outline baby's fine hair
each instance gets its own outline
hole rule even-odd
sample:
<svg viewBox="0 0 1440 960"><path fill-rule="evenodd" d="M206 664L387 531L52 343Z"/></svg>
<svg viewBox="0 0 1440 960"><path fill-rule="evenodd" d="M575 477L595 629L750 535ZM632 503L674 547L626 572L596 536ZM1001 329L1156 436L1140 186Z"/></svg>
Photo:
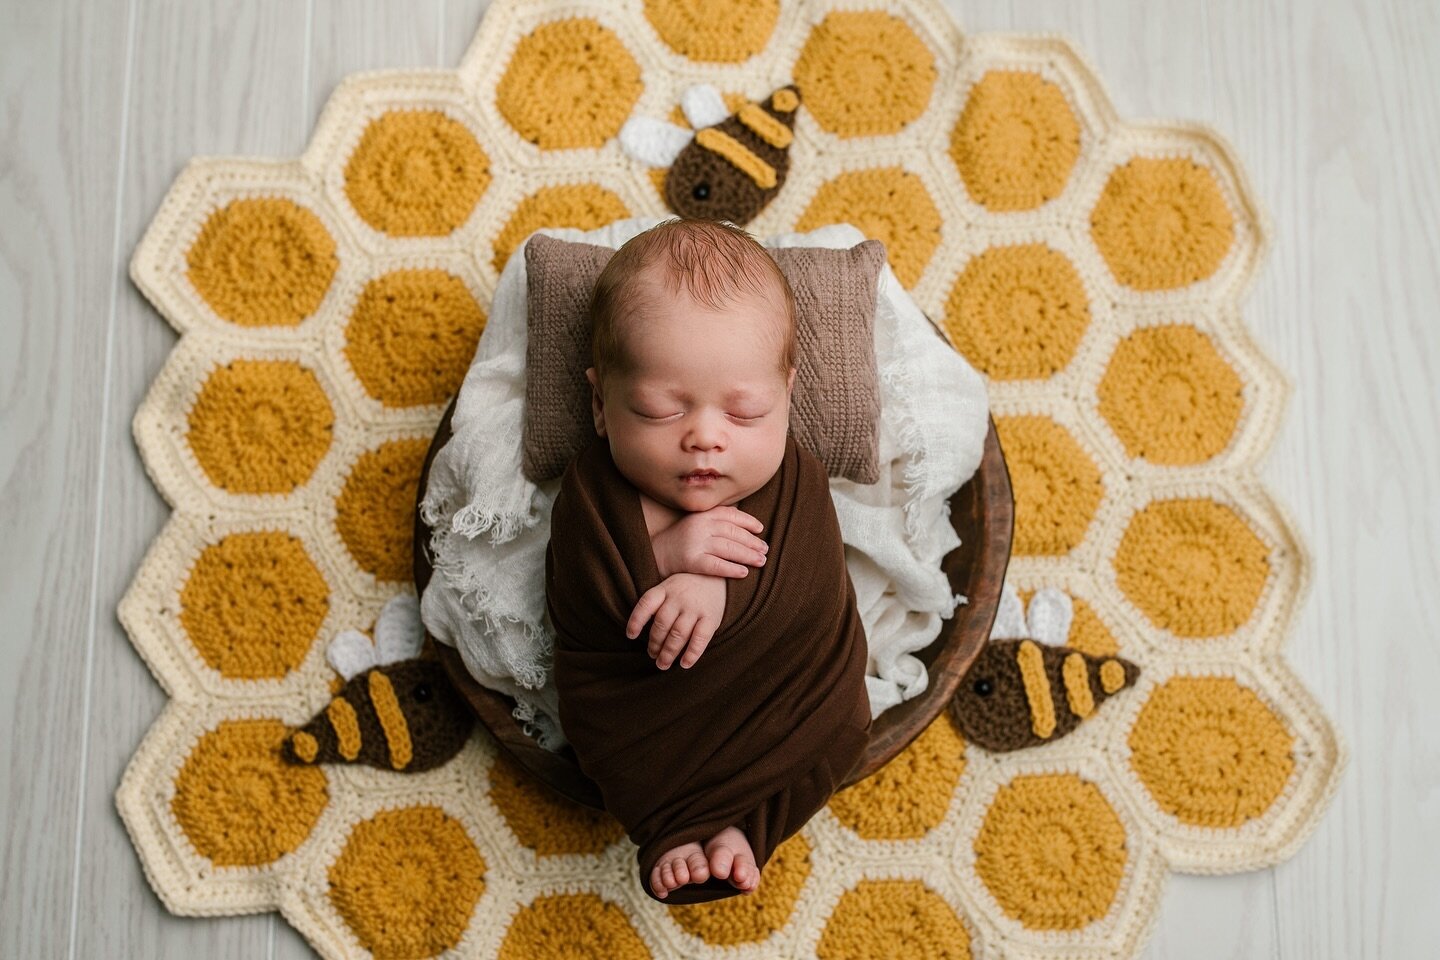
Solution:
<svg viewBox="0 0 1440 960"><path fill-rule="evenodd" d="M793 291L772 256L753 236L728 221L673 217L631 238L614 253L597 278L590 301L592 363L601 382L610 373L628 374L634 367L624 348L619 328L622 318L637 311L643 316L644 304L638 280L652 264L658 268L648 274L660 281L671 295L683 289L691 298L717 311L747 293L767 297L779 297L784 317L778 371L786 378L796 361L796 311Z"/></svg>

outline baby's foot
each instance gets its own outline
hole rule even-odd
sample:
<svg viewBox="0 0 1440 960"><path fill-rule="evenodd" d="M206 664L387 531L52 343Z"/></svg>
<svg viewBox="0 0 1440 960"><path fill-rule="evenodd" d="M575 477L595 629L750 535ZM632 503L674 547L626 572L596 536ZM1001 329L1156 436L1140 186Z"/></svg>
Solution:
<svg viewBox="0 0 1440 960"><path fill-rule="evenodd" d="M665 898L670 891L689 883L701 883L708 879L710 872L705 853L698 842L692 841L668 851L657 860L650 877L650 886L657 897Z"/></svg>
<svg viewBox="0 0 1440 960"><path fill-rule="evenodd" d="M728 879L732 885L746 893L752 892L758 883L760 872L755 862L752 848L744 832L734 825L721 830L705 844L704 851L708 859L710 873L717 878Z"/></svg>

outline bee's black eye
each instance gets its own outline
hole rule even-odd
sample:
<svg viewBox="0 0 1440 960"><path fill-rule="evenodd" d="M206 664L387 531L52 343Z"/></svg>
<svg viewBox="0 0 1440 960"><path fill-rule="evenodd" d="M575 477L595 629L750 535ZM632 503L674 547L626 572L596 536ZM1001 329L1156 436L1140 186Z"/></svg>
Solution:
<svg viewBox="0 0 1440 960"><path fill-rule="evenodd" d="M412 691L411 696L414 701L421 702L428 701L432 695L432 690L429 684L423 682L416 685Z"/></svg>
<svg viewBox="0 0 1440 960"><path fill-rule="evenodd" d="M991 679L987 678L978 678L973 683L972 688L975 694L982 697L989 697L994 691L994 685Z"/></svg>
<svg viewBox="0 0 1440 960"><path fill-rule="evenodd" d="M710 194L710 185L706 182L700 182L695 185L692 190L692 196L697 200L707 200Z"/></svg>

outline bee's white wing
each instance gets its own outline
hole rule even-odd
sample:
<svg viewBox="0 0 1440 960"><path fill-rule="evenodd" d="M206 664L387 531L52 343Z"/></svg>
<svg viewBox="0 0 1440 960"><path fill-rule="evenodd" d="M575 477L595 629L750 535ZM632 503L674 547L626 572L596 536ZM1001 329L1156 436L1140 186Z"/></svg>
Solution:
<svg viewBox="0 0 1440 960"><path fill-rule="evenodd" d="M386 603L377 619L375 630L376 661L382 665L418 657L423 645L424 632L418 599L408 594L398 594Z"/></svg>
<svg viewBox="0 0 1440 960"><path fill-rule="evenodd" d="M1062 646L1066 644L1073 616L1073 604L1069 595L1055 588L1048 587L1037 591L1030 601L1027 620L1031 637L1039 642L1055 646Z"/></svg>
<svg viewBox="0 0 1440 960"><path fill-rule="evenodd" d="M666 122L643 116L634 116L627 120L620 131L619 138L622 150L633 159L652 167L669 167L693 137L694 131Z"/></svg>
<svg viewBox="0 0 1440 960"><path fill-rule="evenodd" d="M990 634L991 640L1016 639L1028 639L1030 635L1026 625L1023 606L1018 593L1008 581L1003 586L996 616Z"/></svg>
<svg viewBox="0 0 1440 960"><path fill-rule="evenodd" d="M711 84L697 84L688 88L681 96L680 105L688 121L695 130L714 125L724 121L729 115L729 111L719 90Z"/></svg>
<svg viewBox="0 0 1440 960"><path fill-rule="evenodd" d="M347 629L336 634L326 648L326 660L346 681L376 665L376 651L374 646L366 635L357 630Z"/></svg>

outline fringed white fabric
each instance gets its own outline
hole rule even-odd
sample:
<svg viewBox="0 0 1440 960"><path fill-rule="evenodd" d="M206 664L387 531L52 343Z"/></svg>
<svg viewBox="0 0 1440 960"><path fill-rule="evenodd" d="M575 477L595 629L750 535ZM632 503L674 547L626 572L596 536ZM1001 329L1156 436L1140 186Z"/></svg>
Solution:
<svg viewBox="0 0 1440 960"><path fill-rule="evenodd" d="M420 512L431 528L435 575L421 600L422 619L436 639L456 647L477 682L516 698L515 716L543 748L558 749L565 744L552 677L553 631L545 611L544 566L551 510L560 479L533 485L521 472L526 322L524 256L517 252L506 263L474 361L461 389L452 423L453 437L436 455ZM831 477L830 485L869 646L867 682L872 716L925 691L929 677L914 652L927 646L964 597L953 594L939 561L960 542L949 524L949 497L978 469L989 422L984 380L941 338L886 265L881 276L875 322L876 356L881 392L878 482L866 485ZM641 216L587 232L566 228L543 229L549 236L616 247L665 218ZM766 245L848 248L867 238L853 226L841 224L769 238Z"/></svg>

